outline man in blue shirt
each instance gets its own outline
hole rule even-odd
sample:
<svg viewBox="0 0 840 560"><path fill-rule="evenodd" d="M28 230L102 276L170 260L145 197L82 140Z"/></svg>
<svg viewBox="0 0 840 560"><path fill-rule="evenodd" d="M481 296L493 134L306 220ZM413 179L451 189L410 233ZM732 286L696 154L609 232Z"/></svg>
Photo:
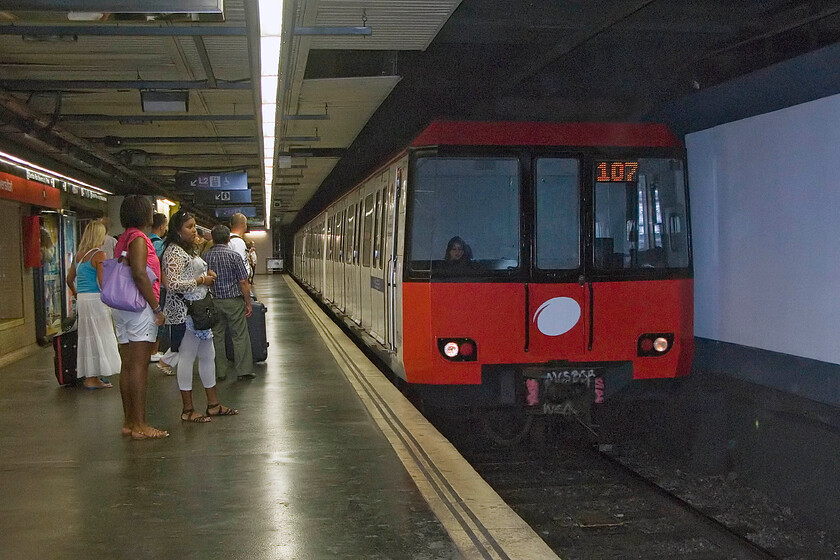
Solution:
<svg viewBox="0 0 840 560"><path fill-rule="evenodd" d="M154 249L159 260L161 258L164 250L164 239L167 232L168 218L165 214L159 213L155 213L153 216L153 222L149 237L152 242Z"/></svg>
<svg viewBox="0 0 840 560"><path fill-rule="evenodd" d="M168 217L164 214L156 212L153 216L153 222L149 237L152 242L154 249L159 260L161 258L164 250L164 242L163 238L165 238L168 224ZM157 362L161 370L168 375L174 375L168 364L160 363L164 355L159 351L160 339L167 329L167 326L161 325L158 332L158 338L155 342L153 348L153 353L150 359L153 362ZM165 302L165 287L161 285L161 292L160 305L163 306Z"/></svg>
<svg viewBox="0 0 840 560"><path fill-rule="evenodd" d="M216 279L210 290L213 297L218 319L212 330L215 353L216 376L218 380L225 380L230 364L226 358L225 347L225 333L230 329L234 355L234 367L240 380L254 378L252 351L247 319L252 313L248 273L240 256L227 246L230 236L230 231L225 225L216 225L211 232L214 244L203 257L209 268L217 273Z"/></svg>

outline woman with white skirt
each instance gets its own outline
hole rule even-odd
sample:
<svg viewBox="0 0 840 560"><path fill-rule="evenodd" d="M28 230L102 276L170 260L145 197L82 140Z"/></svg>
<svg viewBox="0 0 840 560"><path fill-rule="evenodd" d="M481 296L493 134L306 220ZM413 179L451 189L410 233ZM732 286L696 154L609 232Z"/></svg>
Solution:
<svg viewBox="0 0 840 560"><path fill-rule="evenodd" d="M102 277L102 264L106 255L99 247L103 244L106 233L105 225L98 221L92 221L85 229L75 259L67 275L67 285L76 298L76 306L78 327L77 376L84 379L83 386L91 390L112 387L108 379L112 375L120 372L121 362L112 320L111 311L100 299L100 288Z"/></svg>

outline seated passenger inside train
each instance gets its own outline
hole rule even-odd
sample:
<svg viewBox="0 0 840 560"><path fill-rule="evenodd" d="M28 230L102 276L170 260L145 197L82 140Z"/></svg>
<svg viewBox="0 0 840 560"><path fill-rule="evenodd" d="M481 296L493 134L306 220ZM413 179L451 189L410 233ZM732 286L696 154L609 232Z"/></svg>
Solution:
<svg viewBox="0 0 840 560"><path fill-rule="evenodd" d="M444 263L450 268L467 267L472 261L472 252L470 247L464 241L461 237L455 236L450 239L447 246L444 258Z"/></svg>

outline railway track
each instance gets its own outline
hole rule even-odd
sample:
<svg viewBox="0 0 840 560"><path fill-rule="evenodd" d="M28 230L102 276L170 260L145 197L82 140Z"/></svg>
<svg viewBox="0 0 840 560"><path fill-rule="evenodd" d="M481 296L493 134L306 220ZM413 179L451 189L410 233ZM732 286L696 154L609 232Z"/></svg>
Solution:
<svg viewBox="0 0 840 560"><path fill-rule="evenodd" d="M558 555L565 560L633 559L732 560L765 560L780 558L738 534L708 515L585 442L579 441L552 442L544 446L520 446L513 448L497 448L476 443L476 437L448 433L449 437L467 459L513 509L535 529Z"/></svg>

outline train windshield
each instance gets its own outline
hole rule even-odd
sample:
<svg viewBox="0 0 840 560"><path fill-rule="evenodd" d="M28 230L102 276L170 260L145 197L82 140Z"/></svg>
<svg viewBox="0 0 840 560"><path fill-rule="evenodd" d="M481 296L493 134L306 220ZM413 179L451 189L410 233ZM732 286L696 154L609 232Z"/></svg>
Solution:
<svg viewBox="0 0 840 560"><path fill-rule="evenodd" d="M595 161L595 245L595 267L602 270L660 268L684 268L689 266L687 227L687 208L683 161L669 158L643 158L636 160Z"/></svg>
<svg viewBox="0 0 840 560"><path fill-rule="evenodd" d="M412 226L410 232L408 264L411 270L431 273L432 277L485 276L509 273L519 268L520 242L520 189L519 160L514 157L465 157L461 158L421 157L416 160L414 171L415 188L412 201Z"/></svg>

